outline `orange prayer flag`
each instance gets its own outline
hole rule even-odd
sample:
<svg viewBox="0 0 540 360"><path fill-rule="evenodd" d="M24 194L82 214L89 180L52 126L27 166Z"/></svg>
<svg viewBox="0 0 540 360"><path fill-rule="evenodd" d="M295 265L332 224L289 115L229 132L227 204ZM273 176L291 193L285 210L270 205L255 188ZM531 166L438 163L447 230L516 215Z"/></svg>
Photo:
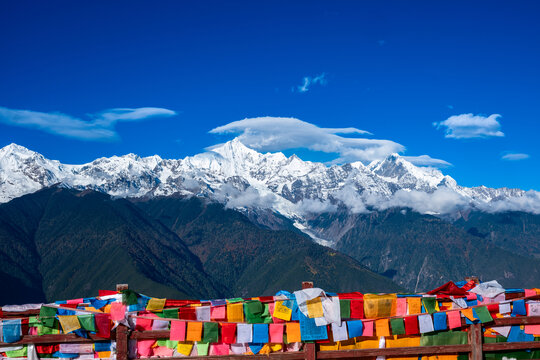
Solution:
<svg viewBox="0 0 540 360"><path fill-rule="evenodd" d="M301 342L300 324L298 323L290 322L292 323L286 323L286 327L287 341L288 343Z"/></svg>
<svg viewBox="0 0 540 360"><path fill-rule="evenodd" d="M463 315L471 321L473 321L477 320L473 313L473 309L471 308L465 308L467 309L462 309L460 310Z"/></svg>
<svg viewBox="0 0 540 360"><path fill-rule="evenodd" d="M202 339L202 335L203 323L201 322L188 322L187 325L186 341L201 341Z"/></svg>
<svg viewBox="0 0 540 360"><path fill-rule="evenodd" d="M375 323L376 335L380 337L381 336L390 336L389 322L388 319L379 319L381 320L376 320Z"/></svg>
<svg viewBox="0 0 540 360"><path fill-rule="evenodd" d="M408 300L407 301L409 309L409 313L410 315L415 314L420 314L422 313L421 308L421 301L422 299L418 297L410 297L406 299Z"/></svg>

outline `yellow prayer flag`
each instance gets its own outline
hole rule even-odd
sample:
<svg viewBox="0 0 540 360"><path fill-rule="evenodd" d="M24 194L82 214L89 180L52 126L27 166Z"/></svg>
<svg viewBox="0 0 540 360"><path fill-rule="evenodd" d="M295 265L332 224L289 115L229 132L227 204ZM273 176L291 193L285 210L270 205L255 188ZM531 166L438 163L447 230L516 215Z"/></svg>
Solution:
<svg viewBox="0 0 540 360"><path fill-rule="evenodd" d="M76 315L71 315L61 316L59 315L58 317L63 330L64 334L70 333L81 328L80 323Z"/></svg>
<svg viewBox="0 0 540 360"><path fill-rule="evenodd" d="M339 348L339 343L337 342L331 342L327 343L323 343L319 344L319 350L322 351L329 351L338 350Z"/></svg>
<svg viewBox="0 0 540 360"><path fill-rule="evenodd" d="M189 356L191 353L193 346L193 342L179 342L177 345L177 349L178 353L183 354L181 355Z"/></svg>
<svg viewBox="0 0 540 360"><path fill-rule="evenodd" d="M462 309L460 310L463 315L471 321L477 320L473 313L473 309L471 308L465 308L467 309Z"/></svg>
<svg viewBox="0 0 540 360"><path fill-rule="evenodd" d="M111 356L111 351L100 351L102 352L97 352L98 356L98 358L110 358Z"/></svg>
<svg viewBox="0 0 540 360"><path fill-rule="evenodd" d="M292 309L289 308L283 305L284 301L276 301L275 304L274 308L273 317L287 321L291 320L292 313Z"/></svg>
<svg viewBox="0 0 540 360"><path fill-rule="evenodd" d="M395 294L375 295L377 294L364 294L364 314L366 319L372 319L382 317L395 316L396 312L396 303L397 295Z"/></svg>
<svg viewBox="0 0 540 360"><path fill-rule="evenodd" d="M421 337L419 336L408 336L394 335L394 336L386 338L386 347L388 348L403 347L415 347L420 346L420 341ZM415 360L418 357L414 357ZM402 358L405 359L409 359L407 358Z"/></svg>
<svg viewBox="0 0 540 360"><path fill-rule="evenodd" d="M162 311L165 305L166 299L152 298L148 301L147 305L146 310L150 311L154 311L154 312L158 311Z"/></svg>
<svg viewBox="0 0 540 360"><path fill-rule="evenodd" d="M322 317L324 316L322 303L320 298L317 298L319 297L309 300L306 301L308 313L308 317L311 318L315 318Z"/></svg>
<svg viewBox="0 0 540 360"><path fill-rule="evenodd" d="M421 298L417 297L408 297L407 300L409 311L409 315L418 314L422 313L422 312Z"/></svg>
<svg viewBox="0 0 540 360"><path fill-rule="evenodd" d="M343 340L345 341L339 341L338 344L339 345L338 350L352 350L356 349L356 342L355 338L351 338L353 339Z"/></svg>
<svg viewBox="0 0 540 360"><path fill-rule="evenodd" d="M229 303L231 304L227 304L227 321L230 322L243 322L244 320L243 304L241 303Z"/></svg>
<svg viewBox="0 0 540 360"><path fill-rule="evenodd" d="M376 335L380 337L381 336L390 336L389 322L388 319L382 319L380 320L376 320L375 323Z"/></svg>
<svg viewBox="0 0 540 360"><path fill-rule="evenodd" d="M357 349L374 349L379 348L379 338L377 337L361 337L357 339L356 346Z"/></svg>

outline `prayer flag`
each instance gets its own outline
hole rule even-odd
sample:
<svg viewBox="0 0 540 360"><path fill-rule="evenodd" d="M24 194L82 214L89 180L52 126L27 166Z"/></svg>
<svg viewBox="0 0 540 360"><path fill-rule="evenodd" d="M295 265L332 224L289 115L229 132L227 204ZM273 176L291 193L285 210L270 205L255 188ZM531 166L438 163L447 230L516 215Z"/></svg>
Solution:
<svg viewBox="0 0 540 360"><path fill-rule="evenodd" d="M147 304L146 309L146 310L155 312L160 311L162 311L165 305L166 299L152 298L151 297Z"/></svg>
<svg viewBox="0 0 540 360"><path fill-rule="evenodd" d="M43 325L50 328L54 327L54 323L56 314L58 309L54 308L45 306L41 306L39 315L39 319Z"/></svg>
<svg viewBox="0 0 540 360"><path fill-rule="evenodd" d="M21 319L12 319L10 320L4 320L1 322L2 326L2 334L3 342L8 343L18 342L21 338Z"/></svg>
<svg viewBox="0 0 540 360"><path fill-rule="evenodd" d="M363 327L364 327L362 336L373 336L373 326L374 322L372 321L363 321Z"/></svg>
<svg viewBox="0 0 540 360"><path fill-rule="evenodd" d="M348 333L348 337L351 338L362 336L363 336L363 322L360 320L355 320L353 321L347 321Z"/></svg>
<svg viewBox="0 0 540 360"><path fill-rule="evenodd" d="M418 314L422 313L421 306L421 304L422 298L418 297L408 297L407 300L409 312L410 315L414 314Z"/></svg>
<svg viewBox="0 0 540 360"><path fill-rule="evenodd" d="M512 315L526 315L525 302L524 300L516 300L514 301L513 302L512 311Z"/></svg>
<svg viewBox="0 0 540 360"><path fill-rule="evenodd" d="M423 314L418 316L419 327L420 333L424 333L433 332L434 328L432 319L431 315L427 314Z"/></svg>
<svg viewBox="0 0 540 360"><path fill-rule="evenodd" d="M432 297L423 297L422 299L422 303L427 312L430 314L434 313L436 310L436 305L437 301L436 298Z"/></svg>
<svg viewBox="0 0 540 360"><path fill-rule="evenodd" d="M287 341L288 343L301 342L301 333L300 324L298 323L292 322L294 323L286 323L286 327Z"/></svg>
<svg viewBox="0 0 540 360"><path fill-rule="evenodd" d="M61 325L64 333L67 334L72 332L81 328L79 321L76 315L67 315L65 316L58 316Z"/></svg>
<svg viewBox="0 0 540 360"><path fill-rule="evenodd" d="M252 341L252 324L246 324L241 323L237 324L237 342L240 343L251 343Z"/></svg>
<svg viewBox="0 0 540 360"><path fill-rule="evenodd" d="M201 341L202 339L202 335L203 323L199 322L188 322L187 325L186 340L189 341Z"/></svg>
<svg viewBox="0 0 540 360"><path fill-rule="evenodd" d="M446 330L447 328L447 316L445 312L437 312L433 314L434 328L435 331Z"/></svg>
<svg viewBox="0 0 540 360"><path fill-rule="evenodd" d="M272 343L283 343L283 337L284 325L282 324L269 324L269 332L270 340L268 340Z"/></svg>
<svg viewBox="0 0 540 360"><path fill-rule="evenodd" d="M380 337L381 336L390 336L389 322L388 319L380 319L375 321L375 323L376 335Z"/></svg>
<svg viewBox="0 0 540 360"><path fill-rule="evenodd" d="M197 354L199 356L207 356L209 352L209 348L210 344L209 343L201 342L196 342Z"/></svg>
<svg viewBox="0 0 540 360"><path fill-rule="evenodd" d="M203 342L212 343L217 343L219 340L219 325L218 323L210 322L206 322L202 324L204 328L203 335Z"/></svg>
<svg viewBox="0 0 540 360"><path fill-rule="evenodd" d="M340 299L340 310L341 316L343 319L347 319L351 318L351 311L350 300L346 299ZM362 313L363 311L363 303L362 305Z"/></svg>
<svg viewBox="0 0 540 360"><path fill-rule="evenodd" d="M406 333L405 330L404 322L403 318L394 318L390 319L390 324L393 336L394 335L402 335Z"/></svg>
<svg viewBox="0 0 540 360"><path fill-rule="evenodd" d="M170 340L177 341L185 341L186 331L186 323L183 321L171 321L170 338Z"/></svg>
<svg viewBox="0 0 540 360"><path fill-rule="evenodd" d="M461 327L461 316L460 311L449 311L448 313L447 311L448 323L450 329L458 328Z"/></svg>
<svg viewBox="0 0 540 360"><path fill-rule="evenodd" d="M111 304L111 308L110 313L112 322L113 321L119 321L124 319L125 317L126 306L124 305L120 302L115 302Z"/></svg>
<svg viewBox="0 0 540 360"><path fill-rule="evenodd" d="M237 322L239 323L244 321L244 317L243 304L241 303L229 303L231 304L227 304L227 316L228 322Z"/></svg>
<svg viewBox="0 0 540 360"><path fill-rule="evenodd" d="M236 342L236 335L235 337L236 329L237 325L234 323L222 323L221 326L221 334L223 343L230 344L232 344Z"/></svg>
<svg viewBox="0 0 540 360"><path fill-rule="evenodd" d="M316 298L309 300L306 301L306 302L308 313L309 318L314 318L323 317L324 313L323 312L323 308L321 300L321 298L317 297Z"/></svg>
<svg viewBox="0 0 540 360"><path fill-rule="evenodd" d="M95 332L96 330L94 314L84 314L82 315L78 315L79 322L82 328L83 329L88 331Z"/></svg>
<svg viewBox="0 0 540 360"><path fill-rule="evenodd" d="M486 306L482 306L480 307L474 308L474 312L476 313L476 315L482 324L488 322L493 321L493 319L488 310Z"/></svg>
<svg viewBox="0 0 540 360"><path fill-rule="evenodd" d="M179 342L177 346L177 351L181 354L187 356L189 356L191 353L193 346L193 342Z"/></svg>
<svg viewBox="0 0 540 360"><path fill-rule="evenodd" d="M252 342L257 343L265 343L269 342L269 328L268 324L253 324L253 337Z"/></svg>
<svg viewBox="0 0 540 360"><path fill-rule="evenodd" d="M402 316L407 315L407 299L402 297L396 299L396 315L398 316Z"/></svg>
<svg viewBox="0 0 540 360"><path fill-rule="evenodd" d="M460 310L463 315L464 316L468 319L473 322L477 320L478 319L474 316L473 309L471 308L468 308Z"/></svg>
<svg viewBox="0 0 540 360"><path fill-rule="evenodd" d="M171 308L167 309L163 309L163 314L165 318L175 319L179 319L179 312L178 308Z"/></svg>
<svg viewBox="0 0 540 360"><path fill-rule="evenodd" d="M419 330L418 317L416 316L408 316L404 318L404 322L405 330L406 335L414 335L419 334Z"/></svg>
<svg viewBox="0 0 540 360"><path fill-rule="evenodd" d="M359 299L354 299L350 300L350 318L355 319L363 319L364 317L364 301Z"/></svg>
<svg viewBox="0 0 540 360"><path fill-rule="evenodd" d="M196 316L198 321L210 321L210 307L208 306L199 306L201 307L196 307Z"/></svg>
<svg viewBox="0 0 540 360"><path fill-rule="evenodd" d="M274 306L273 317L287 321L290 321L292 313L292 307L288 307L285 305L285 301L276 301Z"/></svg>
<svg viewBox="0 0 540 360"><path fill-rule="evenodd" d="M212 306L211 309L211 320L226 320L226 307L223 305L219 306Z"/></svg>
<svg viewBox="0 0 540 360"><path fill-rule="evenodd" d="M96 335L100 337L107 338L111 337L110 336L110 331L111 327L110 316L109 314L94 314L95 318L95 323L97 330Z"/></svg>

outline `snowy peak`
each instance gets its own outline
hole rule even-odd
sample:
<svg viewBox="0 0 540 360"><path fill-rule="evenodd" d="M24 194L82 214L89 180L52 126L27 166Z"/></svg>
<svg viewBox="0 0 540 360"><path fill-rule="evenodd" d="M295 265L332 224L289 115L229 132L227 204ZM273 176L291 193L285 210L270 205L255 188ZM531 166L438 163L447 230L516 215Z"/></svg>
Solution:
<svg viewBox="0 0 540 360"><path fill-rule="evenodd" d="M318 213L345 209L352 213L365 212L393 207L408 207L420 212L440 215L455 213L468 208L486 211L502 211L509 209L540 213L540 193L515 189L493 189L485 187L468 188L459 186L454 179L433 168L416 166L396 154L367 165L357 162L329 167L321 163L304 161L295 155L288 157L281 153L260 153L246 146L239 139L235 139L211 148L206 152L182 159L163 159L158 156L140 157L134 154L100 158L86 164L76 165L65 165L16 144L12 144L0 149L0 202L5 202L20 196L57 183L79 189L91 189L120 197L164 196L175 194L204 196L235 208L263 209L277 212L294 220L299 224L305 223L307 217Z"/></svg>

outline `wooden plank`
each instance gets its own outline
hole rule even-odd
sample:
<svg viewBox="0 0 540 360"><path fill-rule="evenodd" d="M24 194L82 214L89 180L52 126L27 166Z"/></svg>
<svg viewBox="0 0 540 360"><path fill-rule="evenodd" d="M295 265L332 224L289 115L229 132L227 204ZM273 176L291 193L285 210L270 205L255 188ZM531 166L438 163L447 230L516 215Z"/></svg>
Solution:
<svg viewBox="0 0 540 360"><path fill-rule="evenodd" d="M483 350L487 352L488 351L510 351L514 350L533 349L540 349L540 342L536 341L531 342L525 342L497 343L483 344Z"/></svg>
<svg viewBox="0 0 540 360"><path fill-rule="evenodd" d="M420 355L453 354L471 352L471 346L467 344L462 345L427 346L415 347L402 347L378 349L368 349L346 350L324 351L319 351L317 354L317 359L329 359L346 358L369 357L383 356Z"/></svg>
<svg viewBox="0 0 540 360"><path fill-rule="evenodd" d="M143 340L160 339L169 339L170 337L170 331L168 330L153 330L149 331L133 331L128 335L129 339Z"/></svg>
<svg viewBox="0 0 540 360"><path fill-rule="evenodd" d="M119 324L116 330L116 347L117 351L116 360L128 360L128 354L129 350L128 343L128 329L124 324Z"/></svg>
<svg viewBox="0 0 540 360"><path fill-rule="evenodd" d="M39 315L40 310L38 309L34 309L36 310L29 310L18 312L2 312L2 317L0 317L0 319L4 319L23 317L34 316Z"/></svg>
<svg viewBox="0 0 540 360"><path fill-rule="evenodd" d="M482 324L479 323L471 325L469 330L468 337L469 343L471 347L471 351L469 354L469 360L482 360L483 358L482 349L483 351L482 344L483 337L482 330Z"/></svg>
<svg viewBox="0 0 540 360"><path fill-rule="evenodd" d="M498 326L517 325L521 325L540 324L540 316L533 316L529 317L518 317L498 318L493 320L493 322L488 323L488 326Z"/></svg>
<svg viewBox="0 0 540 360"><path fill-rule="evenodd" d="M197 359L201 360L210 359L220 359L218 360L232 359L230 360L237 359L242 360L247 359L252 360L250 359L265 360L272 359L281 360L279 359L288 360L297 360L304 359L304 351L299 351L297 352L289 352L275 353L260 355L224 355L202 356L195 356L169 357L160 357L159 360Z"/></svg>
<svg viewBox="0 0 540 360"><path fill-rule="evenodd" d="M49 334L47 335L26 335L22 337L20 341L12 343L6 343L0 342L0 346L12 346L24 344L45 344L52 343L50 344L61 343L89 343L97 341L110 341L111 339L99 337L93 334L88 334L90 338L89 339L80 337L74 334ZM114 333L110 334L113 336Z"/></svg>
<svg viewBox="0 0 540 360"><path fill-rule="evenodd" d="M305 343L304 346L304 359L307 360L316 360L317 356L316 346L315 343Z"/></svg>

